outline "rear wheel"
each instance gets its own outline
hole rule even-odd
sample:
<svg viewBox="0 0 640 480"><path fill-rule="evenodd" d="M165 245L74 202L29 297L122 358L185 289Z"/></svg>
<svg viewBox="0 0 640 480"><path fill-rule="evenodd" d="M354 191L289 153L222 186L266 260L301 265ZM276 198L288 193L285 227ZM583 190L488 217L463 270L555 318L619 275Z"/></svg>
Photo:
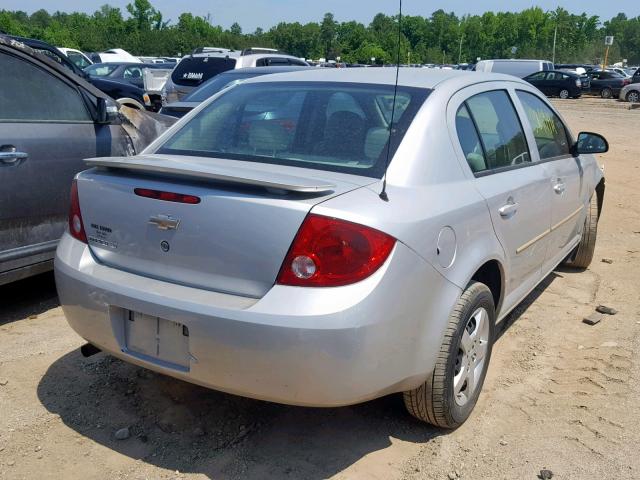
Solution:
<svg viewBox="0 0 640 480"><path fill-rule="evenodd" d="M559 97L562 99L567 99L570 97L570 93L569 92L567 89L561 89L559 93Z"/></svg>
<svg viewBox="0 0 640 480"><path fill-rule="evenodd" d="M604 88L601 92L601 97L605 99L608 99L612 97L612 90L609 88Z"/></svg>
<svg viewBox="0 0 640 480"><path fill-rule="evenodd" d="M597 235L598 211L598 207L597 196L594 194L591 199L589 205L585 221L582 237L580 242L576 248L574 255L570 256L566 264L572 267L583 269L588 267L591 263L594 255Z"/></svg>
<svg viewBox="0 0 640 480"><path fill-rule="evenodd" d="M636 103L640 102L640 92L635 90L629 91L626 97L626 100L631 103Z"/></svg>
<svg viewBox="0 0 640 480"><path fill-rule="evenodd" d="M486 285L475 281L470 283L461 296L450 317L443 342L433 372L425 382L416 389L404 392L404 402L409 412L416 418L442 428L457 428L469 417L478 399L487 371L491 355L494 338L495 318L495 308L492 293Z"/></svg>

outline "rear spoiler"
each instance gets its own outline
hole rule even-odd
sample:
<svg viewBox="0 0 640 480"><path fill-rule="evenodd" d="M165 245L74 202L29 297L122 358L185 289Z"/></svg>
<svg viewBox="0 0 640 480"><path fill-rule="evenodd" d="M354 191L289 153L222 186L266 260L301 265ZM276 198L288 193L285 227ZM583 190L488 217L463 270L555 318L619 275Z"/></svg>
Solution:
<svg viewBox="0 0 640 480"><path fill-rule="evenodd" d="M109 157L88 159L84 161L88 166L151 173L166 174L185 178L255 186L284 191L302 193L324 193L334 191L337 186L322 180L294 176L292 175L265 171L261 169L238 165L224 166L213 163L206 164L201 162L158 157L134 156L136 157Z"/></svg>

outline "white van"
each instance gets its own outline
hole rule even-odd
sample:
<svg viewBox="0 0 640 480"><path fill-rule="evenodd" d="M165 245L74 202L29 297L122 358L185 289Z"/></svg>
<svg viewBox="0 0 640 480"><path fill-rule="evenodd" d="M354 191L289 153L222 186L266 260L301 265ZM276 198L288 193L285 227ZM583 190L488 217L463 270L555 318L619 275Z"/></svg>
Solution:
<svg viewBox="0 0 640 480"><path fill-rule="evenodd" d="M496 59L492 60L482 60L477 63L475 67L475 71L482 72L487 72L507 74L522 78L527 77L528 75L542 71L547 71L554 70L554 65L551 61L541 60L511 59Z"/></svg>

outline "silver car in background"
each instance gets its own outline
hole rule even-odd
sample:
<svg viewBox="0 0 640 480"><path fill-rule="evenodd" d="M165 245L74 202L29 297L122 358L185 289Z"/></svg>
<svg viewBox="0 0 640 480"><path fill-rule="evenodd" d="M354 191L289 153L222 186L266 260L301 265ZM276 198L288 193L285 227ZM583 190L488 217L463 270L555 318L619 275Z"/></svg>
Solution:
<svg viewBox="0 0 640 480"><path fill-rule="evenodd" d="M102 158L87 161L92 168L78 175L73 185L69 225L56 253L56 279L62 306L71 328L93 345L121 359L190 382L244 396L295 405L327 407L352 404L402 391L408 411L418 418L444 428L454 428L466 420L477 401L487 370L498 323L562 261L586 269L592 258L604 189L604 177L592 154L607 151L607 142L597 134L581 133L576 139L539 90L513 76L402 68L394 95L395 69L320 70L258 77L226 90L195 109L138 156L124 159Z"/></svg>

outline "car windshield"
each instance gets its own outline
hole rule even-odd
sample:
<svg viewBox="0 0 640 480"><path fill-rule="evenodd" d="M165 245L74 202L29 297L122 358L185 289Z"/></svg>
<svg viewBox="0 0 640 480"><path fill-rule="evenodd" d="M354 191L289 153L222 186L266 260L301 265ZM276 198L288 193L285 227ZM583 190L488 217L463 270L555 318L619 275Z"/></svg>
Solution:
<svg viewBox="0 0 640 480"><path fill-rule="evenodd" d="M244 83L228 91L208 105L170 138L156 153L221 158L319 169L381 178L386 168L387 149L393 155L417 112L430 90L400 86L397 92L391 142L389 142L389 124L393 107L394 87L390 85L376 85L345 83L296 82Z"/></svg>
<svg viewBox="0 0 640 480"><path fill-rule="evenodd" d="M256 72L239 74L221 74L211 79L205 84L200 87L184 98L183 101L188 102L202 102L214 95L226 87L246 79L262 75L262 73L258 73L256 68Z"/></svg>
<svg viewBox="0 0 640 480"><path fill-rule="evenodd" d="M113 72L119 66L116 64L98 64L96 65L92 65L84 69L85 72L91 76L96 76L98 77L107 76Z"/></svg>

